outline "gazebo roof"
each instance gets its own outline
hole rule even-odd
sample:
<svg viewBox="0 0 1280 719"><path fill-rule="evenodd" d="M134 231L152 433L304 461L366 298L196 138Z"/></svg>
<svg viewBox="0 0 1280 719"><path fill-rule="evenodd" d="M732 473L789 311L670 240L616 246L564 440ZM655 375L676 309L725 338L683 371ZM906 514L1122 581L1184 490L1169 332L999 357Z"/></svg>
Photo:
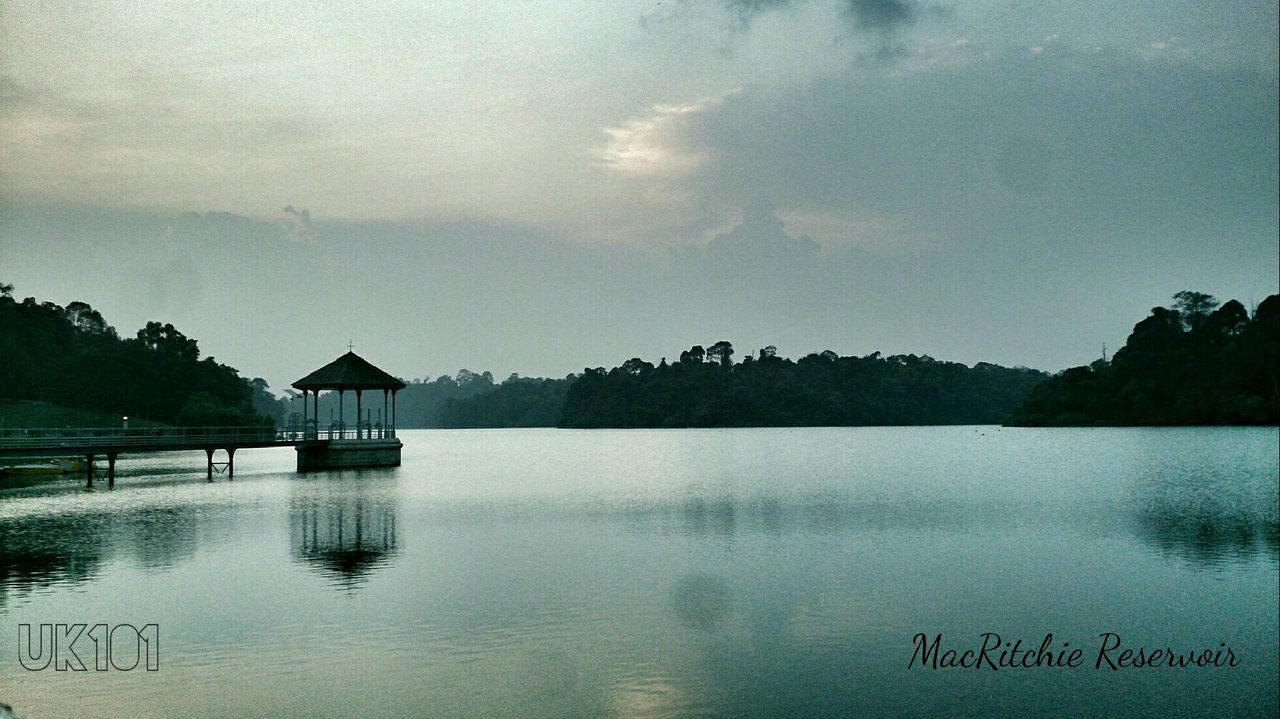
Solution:
<svg viewBox="0 0 1280 719"><path fill-rule="evenodd" d="M353 390L380 389L397 390L406 387L405 383L373 365L353 352L349 351L335 360L291 384L294 389L309 390Z"/></svg>

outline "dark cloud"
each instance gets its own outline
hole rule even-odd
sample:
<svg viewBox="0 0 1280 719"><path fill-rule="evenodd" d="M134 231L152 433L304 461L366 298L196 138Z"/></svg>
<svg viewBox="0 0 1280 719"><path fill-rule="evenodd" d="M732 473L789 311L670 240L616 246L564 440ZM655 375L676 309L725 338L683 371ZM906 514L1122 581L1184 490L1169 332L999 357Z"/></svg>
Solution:
<svg viewBox="0 0 1280 719"><path fill-rule="evenodd" d="M726 0L725 4L728 9L741 15L748 16L752 16L760 13L764 11L793 4L794 0Z"/></svg>
<svg viewBox="0 0 1280 719"><path fill-rule="evenodd" d="M719 235L711 241L707 249L708 255L718 261L730 261L732 266L758 262L775 271L781 266L811 260L817 256L820 248L814 240L807 236L794 237L786 233L783 222L777 218L773 204L763 198L758 198L744 208L742 222L728 233Z"/></svg>
<svg viewBox="0 0 1280 719"><path fill-rule="evenodd" d="M744 94L693 125L690 141L714 158L689 184L689 190L731 205L764 192L783 207L811 206L846 214L873 213L898 217L928 233L990 237L991 222L1004 218L1006 232L1032 230L1031 238L1068 234L1074 243L1096 232L1127 228L1134 237L1152 237L1151 228L1172 223L1203 228L1227 219L1274 226L1276 206L1276 87L1274 79L1248 70L1202 70L1190 65L1143 61L1121 52L1075 52L1066 47L1041 53L1011 52L992 58L966 57L947 67L898 75L836 76L792 88Z"/></svg>
<svg viewBox="0 0 1280 719"><path fill-rule="evenodd" d="M930 6L926 8L911 0L839 0L857 30L890 32L915 23L923 12L946 12L941 8ZM745 27L757 16L765 12L797 4L798 0L723 0L726 8L735 15Z"/></svg>
<svg viewBox="0 0 1280 719"><path fill-rule="evenodd" d="M919 8L915 3L899 0L845 0L847 11L859 29L882 31L892 31L902 26L912 24L917 20Z"/></svg>
<svg viewBox="0 0 1280 719"><path fill-rule="evenodd" d="M739 29L743 30L747 29L756 17L771 10L783 8L795 4L795 0L722 0L725 7L735 18Z"/></svg>

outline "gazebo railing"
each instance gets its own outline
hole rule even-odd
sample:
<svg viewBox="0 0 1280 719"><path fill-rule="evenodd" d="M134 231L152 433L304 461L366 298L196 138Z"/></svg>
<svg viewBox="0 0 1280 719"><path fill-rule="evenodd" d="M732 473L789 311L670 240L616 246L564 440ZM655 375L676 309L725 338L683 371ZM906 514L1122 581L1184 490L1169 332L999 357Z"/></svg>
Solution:
<svg viewBox="0 0 1280 719"><path fill-rule="evenodd" d="M290 425L280 431L291 439L296 440L371 440L392 439L396 437L395 428L379 423L362 422L359 426L348 425L344 422L331 422L327 425L320 426L313 420L307 420L305 428L297 424Z"/></svg>

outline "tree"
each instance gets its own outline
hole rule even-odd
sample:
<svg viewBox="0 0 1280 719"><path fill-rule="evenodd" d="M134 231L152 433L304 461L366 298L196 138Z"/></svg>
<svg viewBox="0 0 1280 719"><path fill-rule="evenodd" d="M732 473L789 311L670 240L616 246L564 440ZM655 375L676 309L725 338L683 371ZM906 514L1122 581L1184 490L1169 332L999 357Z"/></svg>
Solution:
<svg viewBox="0 0 1280 719"><path fill-rule="evenodd" d="M1235 336L1240 334L1249 322L1249 313L1239 301L1233 299L1225 303L1210 315L1205 322L1204 327L1214 333L1223 336Z"/></svg>
<svg viewBox="0 0 1280 719"><path fill-rule="evenodd" d="M188 409L183 420L195 422L202 417L216 417L219 423L257 425L262 419L253 411L256 387L232 369L209 358L200 362L197 343L168 324L152 322L139 331L135 339L122 340L99 313L85 302L72 302L65 308L29 297L19 304L5 295L0 303L0 397L39 401L70 407L167 423L177 422L182 411ZM264 406L277 404L268 392Z"/></svg>
<svg viewBox="0 0 1280 719"><path fill-rule="evenodd" d="M634 375L638 375L644 372L655 369L652 364L639 358L632 358L622 364L621 369L628 374Z"/></svg>
<svg viewBox="0 0 1280 719"><path fill-rule="evenodd" d="M731 359L734 352L731 342L721 340L712 345L707 351L707 356L723 367L728 368L731 364Z"/></svg>
<svg viewBox="0 0 1280 719"><path fill-rule="evenodd" d="M69 304L65 310L66 317L79 331L93 335L109 335L115 338L116 330L108 324L99 312L86 303L80 301L76 301Z"/></svg>
<svg viewBox="0 0 1280 719"><path fill-rule="evenodd" d="M704 348L700 345L695 345L686 351L682 351L679 361L681 364L696 363L703 363L706 354Z"/></svg>
<svg viewBox="0 0 1280 719"><path fill-rule="evenodd" d="M158 322L147 322L144 328L137 331L137 338L148 349L177 358L193 362L199 358L199 352L196 340L187 338L171 324L167 323L162 325Z"/></svg>
<svg viewBox="0 0 1280 719"><path fill-rule="evenodd" d="M1192 330L1197 329L1218 306L1217 300L1211 295L1199 292L1186 290L1175 293L1173 307L1179 314L1185 327Z"/></svg>
<svg viewBox="0 0 1280 719"><path fill-rule="evenodd" d="M1110 363L1099 360L1089 366L1069 369L1036 388L1011 421L1026 425L1140 425L1271 424L1280 419L1280 386L1274 368L1280 365L1280 322L1273 320L1269 331L1264 318L1280 305L1278 296L1267 297L1251 319L1242 304L1233 299L1218 307L1215 298L1204 293L1185 291L1174 296L1176 308L1154 307L1149 316L1136 324L1124 345Z"/></svg>

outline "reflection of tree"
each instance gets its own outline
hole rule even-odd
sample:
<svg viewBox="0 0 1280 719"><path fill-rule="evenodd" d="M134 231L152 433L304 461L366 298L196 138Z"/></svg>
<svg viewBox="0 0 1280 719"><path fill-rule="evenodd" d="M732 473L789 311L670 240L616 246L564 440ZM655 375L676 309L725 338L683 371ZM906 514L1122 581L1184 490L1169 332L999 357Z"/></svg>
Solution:
<svg viewBox="0 0 1280 719"><path fill-rule="evenodd" d="M0 522L0 605L4 605L10 592L27 593L36 588L63 583L77 584L93 577L103 560L103 543L101 523L92 518L59 515L30 517Z"/></svg>
<svg viewBox="0 0 1280 719"><path fill-rule="evenodd" d="M92 579L103 563L119 550L149 569L169 567L194 553L199 513L183 508L161 508L106 514L73 514L39 515L0 521L0 606L5 603L9 594L60 584L78 584Z"/></svg>
<svg viewBox="0 0 1280 719"><path fill-rule="evenodd" d="M336 583L348 589L356 589L376 569L388 563L397 551L396 519L394 501L389 497L370 492L355 480L334 480L354 483L332 492L319 491L321 487L309 483L306 496L297 497L291 502L290 519L291 548L294 557L304 561Z"/></svg>
<svg viewBox="0 0 1280 719"><path fill-rule="evenodd" d="M139 565L147 569L164 569L195 555L197 543L198 519L202 516L208 516L207 507L201 513L182 507L165 507L151 509L126 515L122 533L118 543L129 548Z"/></svg>
<svg viewBox="0 0 1280 719"><path fill-rule="evenodd" d="M681 623L687 627L707 632L714 632L720 627L729 611L731 594L727 585L717 577L705 574L687 574L677 582L673 591L672 600L674 611Z"/></svg>
<svg viewBox="0 0 1280 719"><path fill-rule="evenodd" d="M1160 503L1146 508L1137 514L1137 525L1139 534L1165 551L1179 556L1196 564L1215 565L1231 559L1248 559L1261 552L1269 551L1274 559L1280 556L1280 528L1274 518L1269 520L1240 511L1212 505Z"/></svg>
<svg viewBox="0 0 1280 719"><path fill-rule="evenodd" d="M709 501L701 498L695 498L684 503L681 509L685 525L690 532L699 535L718 535L731 536L736 532L738 508L734 500L730 498Z"/></svg>

